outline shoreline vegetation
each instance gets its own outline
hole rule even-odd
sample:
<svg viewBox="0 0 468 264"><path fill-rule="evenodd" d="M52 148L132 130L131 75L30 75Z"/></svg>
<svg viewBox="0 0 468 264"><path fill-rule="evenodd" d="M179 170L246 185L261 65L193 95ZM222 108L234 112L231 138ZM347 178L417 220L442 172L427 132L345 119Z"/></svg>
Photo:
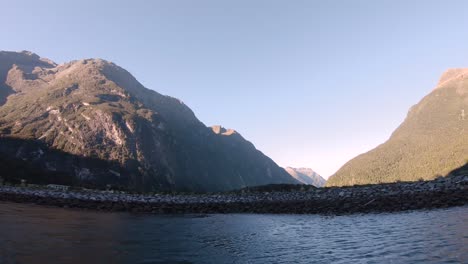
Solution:
<svg viewBox="0 0 468 264"><path fill-rule="evenodd" d="M45 186L32 185L24 186L0 186L0 201L33 204L69 208L85 209L103 211L166 214L186 214L238 213L306 214L338 214L392 212L420 209L444 208L455 206L463 206L468 204L468 175L463 174L438 178L432 181L402 182L374 185L318 188L301 185L276 185L252 187L230 192L197 194L134 194L116 191L106 191L83 189L63 188L57 185Z"/></svg>

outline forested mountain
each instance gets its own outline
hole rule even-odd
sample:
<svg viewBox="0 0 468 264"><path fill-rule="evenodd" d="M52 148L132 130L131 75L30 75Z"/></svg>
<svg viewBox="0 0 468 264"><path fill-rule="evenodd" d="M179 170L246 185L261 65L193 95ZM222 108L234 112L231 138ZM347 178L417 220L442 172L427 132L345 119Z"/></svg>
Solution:
<svg viewBox="0 0 468 264"><path fill-rule="evenodd" d="M468 161L468 69L451 69L444 73L435 89L417 104L411 108L405 120L394 132L388 141L368 152L358 156L347 163L327 181L327 186L337 186L363 184L371 184L400 181L415 181L421 179L432 179L438 176L445 176L452 170L462 166Z"/></svg>

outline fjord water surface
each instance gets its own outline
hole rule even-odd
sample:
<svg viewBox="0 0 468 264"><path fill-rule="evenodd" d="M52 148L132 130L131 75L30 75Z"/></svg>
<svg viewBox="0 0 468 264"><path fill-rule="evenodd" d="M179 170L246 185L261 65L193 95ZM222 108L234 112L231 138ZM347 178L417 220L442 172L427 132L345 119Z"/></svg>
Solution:
<svg viewBox="0 0 468 264"><path fill-rule="evenodd" d="M119 213L104 213L7 203L0 203L0 263L468 263L468 207L384 214L351 215L347 216L230 214L226 215L154 215Z"/></svg>

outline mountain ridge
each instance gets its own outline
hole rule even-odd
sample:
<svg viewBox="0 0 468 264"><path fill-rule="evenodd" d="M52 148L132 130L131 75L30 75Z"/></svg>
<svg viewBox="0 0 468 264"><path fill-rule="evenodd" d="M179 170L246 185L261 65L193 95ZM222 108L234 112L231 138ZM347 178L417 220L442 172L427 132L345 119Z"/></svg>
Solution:
<svg viewBox="0 0 468 264"><path fill-rule="evenodd" d="M427 180L433 179L441 175L447 175L453 169L461 166L468 161L468 118L464 116L468 109L468 69L451 69L442 74L439 82L433 90L415 105L411 107L405 119L391 135L388 140L375 148L354 158L341 167L327 182L327 186L338 186L362 184L374 184L399 181L414 181L422 179Z"/></svg>
<svg viewBox="0 0 468 264"><path fill-rule="evenodd" d="M181 190L212 191L236 189L243 187L273 183L298 183L269 158L256 149L254 145L232 130L227 134L217 134L198 120L192 110L178 99L158 93L143 86L127 71L114 63L101 59L76 60L58 65L31 52L0 52L0 133L0 137L39 141L54 149L85 157L96 158L111 162L117 162L129 171L109 172L109 179L117 175L133 189L150 190ZM100 168L91 168L93 164L83 164L66 172L78 176L83 170L88 172L86 181L93 182L93 172ZM4 150L3 154L15 156L18 150ZM45 169L48 165L47 155L44 155L42 165Z"/></svg>
<svg viewBox="0 0 468 264"><path fill-rule="evenodd" d="M325 185L326 181L324 178L314 171L312 169L303 167L298 168L290 167L286 167L285 170L292 176L297 180L303 183L303 184L312 185L316 187L322 187Z"/></svg>

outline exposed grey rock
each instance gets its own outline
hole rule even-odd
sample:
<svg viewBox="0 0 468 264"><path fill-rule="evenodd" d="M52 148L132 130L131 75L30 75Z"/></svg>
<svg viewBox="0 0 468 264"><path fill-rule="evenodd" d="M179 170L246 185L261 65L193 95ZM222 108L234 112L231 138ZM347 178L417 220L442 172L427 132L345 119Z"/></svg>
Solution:
<svg viewBox="0 0 468 264"><path fill-rule="evenodd" d="M54 171L55 175L61 174L74 176L65 183L102 187L109 184L131 189L148 191L173 190L219 191L272 183L297 183L294 179L234 130L208 128L196 118L191 109L178 99L163 95L144 87L128 72L113 63L100 59L90 59L75 61L58 65L31 52L0 52L0 165L2 155L6 158L14 158L32 164L45 172ZM63 177L55 177L41 179L63 184ZM36 179L32 178L27 181L34 183Z"/></svg>

